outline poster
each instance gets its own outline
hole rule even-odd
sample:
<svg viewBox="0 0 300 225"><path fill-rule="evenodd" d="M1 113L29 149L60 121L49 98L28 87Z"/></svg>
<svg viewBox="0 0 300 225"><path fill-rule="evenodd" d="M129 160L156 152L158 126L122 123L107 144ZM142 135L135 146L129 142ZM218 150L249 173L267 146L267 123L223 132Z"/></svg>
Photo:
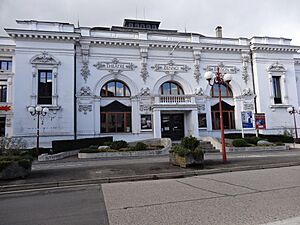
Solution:
<svg viewBox="0 0 300 225"><path fill-rule="evenodd" d="M266 129L266 126L265 113L256 113L255 116L255 128L258 129Z"/></svg>
<svg viewBox="0 0 300 225"><path fill-rule="evenodd" d="M149 115L141 115L141 129L144 130L151 130L152 128L152 117L149 113Z"/></svg>
<svg viewBox="0 0 300 225"><path fill-rule="evenodd" d="M241 112L242 123L242 127L245 128L253 128L253 116L252 111L245 111Z"/></svg>

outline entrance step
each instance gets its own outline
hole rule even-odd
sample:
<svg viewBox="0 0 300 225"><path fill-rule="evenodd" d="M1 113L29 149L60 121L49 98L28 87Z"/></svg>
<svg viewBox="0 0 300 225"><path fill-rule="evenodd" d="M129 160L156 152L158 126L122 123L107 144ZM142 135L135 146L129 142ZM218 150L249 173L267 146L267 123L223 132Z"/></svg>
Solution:
<svg viewBox="0 0 300 225"><path fill-rule="evenodd" d="M206 141L200 141L200 144L203 149L205 153L217 153L221 151L217 149L210 143L212 142Z"/></svg>

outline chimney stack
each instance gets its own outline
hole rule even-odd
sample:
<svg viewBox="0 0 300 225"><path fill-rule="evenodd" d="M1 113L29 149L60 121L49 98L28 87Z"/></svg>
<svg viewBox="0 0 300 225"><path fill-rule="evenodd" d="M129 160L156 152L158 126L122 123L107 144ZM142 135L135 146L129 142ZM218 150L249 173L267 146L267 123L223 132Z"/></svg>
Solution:
<svg viewBox="0 0 300 225"><path fill-rule="evenodd" d="M216 37L218 38L222 38L222 27L221 26L217 26L215 29L216 33Z"/></svg>

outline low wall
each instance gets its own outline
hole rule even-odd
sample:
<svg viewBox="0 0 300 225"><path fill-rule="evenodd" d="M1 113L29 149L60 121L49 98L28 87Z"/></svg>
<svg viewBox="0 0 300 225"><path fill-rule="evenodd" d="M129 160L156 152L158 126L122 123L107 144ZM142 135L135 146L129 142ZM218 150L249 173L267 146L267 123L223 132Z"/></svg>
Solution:
<svg viewBox="0 0 300 225"><path fill-rule="evenodd" d="M107 158L128 157L136 157L153 156L164 155L168 155L172 145L172 143L171 139L167 138L164 138L160 139L151 139L138 141L146 144L163 145L164 147L163 149L157 150L134 151L116 152L109 152L89 153L78 153L78 158ZM127 144L131 145L129 146L135 145L137 142L131 142Z"/></svg>
<svg viewBox="0 0 300 225"><path fill-rule="evenodd" d="M79 150L72 150L74 151L59 152L61 153L53 154L47 154L47 153L39 155L38 157L38 161L51 161L60 159L65 158L71 156L77 155L79 152Z"/></svg>
<svg viewBox="0 0 300 225"><path fill-rule="evenodd" d="M289 146L287 145L283 145L285 146L263 146L247 147L226 147L226 151L229 152L244 152L253 151L251 152L258 151L268 151L285 150L289 150Z"/></svg>

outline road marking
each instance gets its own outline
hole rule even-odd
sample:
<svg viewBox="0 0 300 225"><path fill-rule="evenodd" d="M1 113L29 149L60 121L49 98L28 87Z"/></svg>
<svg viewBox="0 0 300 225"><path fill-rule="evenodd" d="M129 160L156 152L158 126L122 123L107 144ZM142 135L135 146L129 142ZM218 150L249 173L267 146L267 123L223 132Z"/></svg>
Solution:
<svg viewBox="0 0 300 225"><path fill-rule="evenodd" d="M294 218L285 219L287 220L282 220L274 222L262 224L260 225L299 225L300 223L300 217L292 217Z"/></svg>

